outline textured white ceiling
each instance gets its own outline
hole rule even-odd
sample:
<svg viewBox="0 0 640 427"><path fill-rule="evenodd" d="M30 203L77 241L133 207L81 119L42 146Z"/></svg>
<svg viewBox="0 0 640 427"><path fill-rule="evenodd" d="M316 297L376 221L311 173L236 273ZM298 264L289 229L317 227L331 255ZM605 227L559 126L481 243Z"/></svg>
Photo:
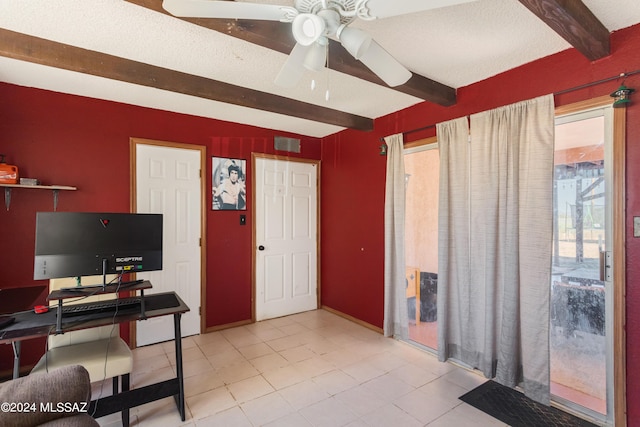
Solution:
<svg viewBox="0 0 640 427"><path fill-rule="evenodd" d="M19 32L287 97L371 118L376 118L418 103L420 99L330 70L314 73L308 72L296 87L288 89L274 85L273 80L286 59L286 55L120 0L1 0L0 5L0 27ZM523 64L571 47L516 0L479 0L471 3L374 21L356 21L351 25L368 30L382 46L413 72L456 88L474 83ZM0 57L0 81L104 99L319 137L338 132L340 127L109 80L36 65ZM614 31L640 22L640 8L636 0L582 0L609 30ZM253 2L292 5L294 0L253 0ZM327 102L323 93L327 87L331 93ZM311 80L316 80L316 90L311 90Z"/></svg>

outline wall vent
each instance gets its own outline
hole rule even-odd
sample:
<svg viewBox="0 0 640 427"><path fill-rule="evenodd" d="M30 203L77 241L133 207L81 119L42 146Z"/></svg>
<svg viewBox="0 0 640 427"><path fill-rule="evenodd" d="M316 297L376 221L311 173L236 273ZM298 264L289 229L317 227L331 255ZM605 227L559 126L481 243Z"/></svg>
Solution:
<svg viewBox="0 0 640 427"><path fill-rule="evenodd" d="M278 136L274 136L274 146L275 150L279 151L283 151L296 153L300 153L301 149L300 140L298 139L284 137Z"/></svg>

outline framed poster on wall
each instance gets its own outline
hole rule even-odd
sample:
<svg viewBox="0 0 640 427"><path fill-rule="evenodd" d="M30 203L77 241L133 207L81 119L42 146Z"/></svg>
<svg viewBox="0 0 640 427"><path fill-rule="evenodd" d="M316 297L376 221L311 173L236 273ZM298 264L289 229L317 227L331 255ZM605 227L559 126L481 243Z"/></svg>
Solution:
<svg viewBox="0 0 640 427"><path fill-rule="evenodd" d="M240 159L212 157L212 210L246 210L246 200L247 198L245 180L246 182L246 160Z"/></svg>

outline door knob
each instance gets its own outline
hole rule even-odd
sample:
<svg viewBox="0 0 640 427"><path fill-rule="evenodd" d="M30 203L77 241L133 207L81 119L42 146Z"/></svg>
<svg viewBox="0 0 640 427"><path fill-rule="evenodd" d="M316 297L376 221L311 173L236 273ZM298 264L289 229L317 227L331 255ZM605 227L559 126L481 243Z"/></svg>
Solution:
<svg viewBox="0 0 640 427"><path fill-rule="evenodd" d="M258 246L258 250L263 251L265 250L265 247L263 245L259 245L261 246Z"/></svg>

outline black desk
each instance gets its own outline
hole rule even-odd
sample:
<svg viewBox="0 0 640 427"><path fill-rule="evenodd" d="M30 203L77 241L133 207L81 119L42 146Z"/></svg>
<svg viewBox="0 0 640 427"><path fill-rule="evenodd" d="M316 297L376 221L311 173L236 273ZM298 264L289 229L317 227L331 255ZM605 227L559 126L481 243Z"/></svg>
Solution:
<svg viewBox="0 0 640 427"><path fill-rule="evenodd" d="M190 309L175 292L168 292L149 295L145 295L145 318L157 317L172 314L174 318L176 365L176 378L92 401L90 406L89 413L93 413L96 418L154 401L165 397L174 396L182 421L185 421L185 412L181 336L181 315ZM46 313L36 315L33 311L12 315L16 318L14 323L0 329L0 343L11 343L14 347L14 377L20 360L20 342L24 340L39 337L45 337L56 331L56 310L51 310ZM114 318L114 313L98 313L62 318L62 328L63 332L85 329L119 323L141 320L142 316L139 309L127 308L119 311Z"/></svg>

